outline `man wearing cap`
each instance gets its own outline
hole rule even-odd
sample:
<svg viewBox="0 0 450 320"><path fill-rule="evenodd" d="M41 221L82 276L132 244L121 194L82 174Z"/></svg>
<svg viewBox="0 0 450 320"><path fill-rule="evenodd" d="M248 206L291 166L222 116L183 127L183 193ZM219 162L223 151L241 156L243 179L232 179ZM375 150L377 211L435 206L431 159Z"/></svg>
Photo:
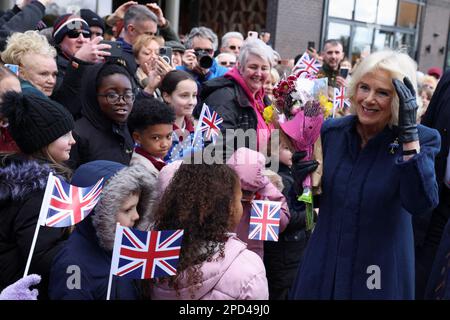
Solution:
<svg viewBox="0 0 450 320"><path fill-rule="evenodd" d="M80 11L80 15L83 20L84 20L88 23L91 34L91 40L92 40L97 36L101 36L103 37L105 29L105 23L101 17L91 10L87 9L81 9Z"/></svg>
<svg viewBox="0 0 450 320"><path fill-rule="evenodd" d="M103 57L110 55L110 53L104 50L111 47L107 44L98 44L103 38L99 36L91 40L91 32L88 23L77 15L66 14L59 17L55 22L53 29L53 39L58 52L57 59L58 72L57 81L52 98L65 106L72 114L77 119L80 115L80 106L78 99L74 99L80 92L82 76L86 66L103 61Z"/></svg>

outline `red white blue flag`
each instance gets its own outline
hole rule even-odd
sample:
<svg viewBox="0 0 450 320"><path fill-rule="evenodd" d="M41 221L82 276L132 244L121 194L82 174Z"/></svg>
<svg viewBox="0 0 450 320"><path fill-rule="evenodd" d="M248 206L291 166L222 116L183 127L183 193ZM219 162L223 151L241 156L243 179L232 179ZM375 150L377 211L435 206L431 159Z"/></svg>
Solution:
<svg viewBox="0 0 450 320"><path fill-rule="evenodd" d="M220 125L223 121L216 111L211 111L209 107L205 104L203 104L202 110L199 118L197 126L195 131L194 138L198 134L203 134L203 141L212 141L215 145L216 139L220 132Z"/></svg>
<svg viewBox="0 0 450 320"><path fill-rule="evenodd" d="M143 231L118 225L117 224L111 269L111 274L132 279L144 279L168 276L172 276L176 274L184 230L147 231Z"/></svg>
<svg viewBox="0 0 450 320"><path fill-rule="evenodd" d="M316 59L315 58L310 56L306 51L297 62L292 71L295 73L297 73L301 71L305 71L310 74L317 74L319 71L321 67L321 63Z"/></svg>
<svg viewBox="0 0 450 320"><path fill-rule="evenodd" d="M254 200L252 203L252 207L251 211L250 220L249 234L248 238L252 240L278 241L279 228L280 218L281 202L258 200Z"/></svg>
<svg viewBox="0 0 450 320"><path fill-rule="evenodd" d="M99 200L103 187L103 178L98 181L95 185L85 188L74 186L55 176L51 173L49 176L45 193L41 208L40 221L40 225L51 227L66 227L74 225L78 223L88 216Z"/></svg>
<svg viewBox="0 0 450 320"><path fill-rule="evenodd" d="M334 88L333 110L333 115L334 115L336 110L341 110L350 107L350 103L349 99L346 99L345 94L345 87L341 87L339 88Z"/></svg>

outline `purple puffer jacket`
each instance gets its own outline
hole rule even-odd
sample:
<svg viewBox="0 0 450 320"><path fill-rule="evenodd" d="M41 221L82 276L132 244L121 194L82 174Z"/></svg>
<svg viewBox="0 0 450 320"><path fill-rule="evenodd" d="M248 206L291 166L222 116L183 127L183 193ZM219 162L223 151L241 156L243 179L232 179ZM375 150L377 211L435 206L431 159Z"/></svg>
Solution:
<svg viewBox="0 0 450 320"><path fill-rule="evenodd" d="M158 283L153 285L151 289L151 300L268 300L268 287L264 265L261 259L253 252L246 249L246 244L239 240L235 235L231 235L226 243L224 253L226 257L215 260L219 255L218 251L213 257L212 262L204 262L201 266L202 278L203 280L200 288L192 290L193 288L186 283L186 276L183 276L179 284L179 297L173 288L169 288L167 283ZM192 291L194 292L194 296L192 296Z"/></svg>
<svg viewBox="0 0 450 320"><path fill-rule="evenodd" d="M280 216L280 224L279 233L284 231L290 220L290 216L286 200L282 193L275 187L263 173L265 166L265 158L263 154L247 148L238 148L233 154L227 162L230 167L234 169L239 176L242 190L251 191L256 192L257 200L263 200L278 201L282 202ZM238 238L247 243L248 249L256 253L263 259L263 254L264 244L262 240L248 240L251 207L251 203L243 203L243 214L240 223L237 228L237 232Z"/></svg>

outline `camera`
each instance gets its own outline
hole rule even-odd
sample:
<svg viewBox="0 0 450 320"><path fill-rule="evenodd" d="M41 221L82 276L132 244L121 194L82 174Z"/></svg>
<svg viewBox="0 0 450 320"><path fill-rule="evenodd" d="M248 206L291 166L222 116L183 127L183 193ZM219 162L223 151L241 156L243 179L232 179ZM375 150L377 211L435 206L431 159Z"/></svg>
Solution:
<svg viewBox="0 0 450 320"><path fill-rule="evenodd" d="M204 50L195 50L195 54L199 63L200 67L201 67L205 69L210 69L213 64L213 58L209 55L208 51Z"/></svg>

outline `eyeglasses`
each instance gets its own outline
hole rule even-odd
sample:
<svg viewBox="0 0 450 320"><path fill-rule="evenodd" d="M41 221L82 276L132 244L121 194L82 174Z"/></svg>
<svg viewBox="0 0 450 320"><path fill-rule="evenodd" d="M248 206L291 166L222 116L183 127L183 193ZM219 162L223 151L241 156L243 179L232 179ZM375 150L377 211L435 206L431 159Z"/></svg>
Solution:
<svg viewBox="0 0 450 320"><path fill-rule="evenodd" d="M78 38L80 34L82 34L84 38L90 38L91 34L91 32L86 30L72 30L74 29L70 30L65 34L70 38L73 39Z"/></svg>
<svg viewBox="0 0 450 320"><path fill-rule="evenodd" d="M98 96L106 97L107 102L110 104L115 104L119 103L121 98L127 103L133 103L135 99L135 94L133 93L126 93L122 95L120 95L116 93L110 93L108 94L99 94L96 96Z"/></svg>
<svg viewBox="0 0 450 320"><path fill-rule="evenodd" d="M197 52L204 52L210 55L213 55L214 51L214 49L210 48L194 48L194 51Z"/></svg>
<svg viewBox="0 0 450 320"><path fill-rule="evenodd" d="M236 49L240 50L241 47L239 46L231 45L228 47L232 50L236 50Z"/></svg>

